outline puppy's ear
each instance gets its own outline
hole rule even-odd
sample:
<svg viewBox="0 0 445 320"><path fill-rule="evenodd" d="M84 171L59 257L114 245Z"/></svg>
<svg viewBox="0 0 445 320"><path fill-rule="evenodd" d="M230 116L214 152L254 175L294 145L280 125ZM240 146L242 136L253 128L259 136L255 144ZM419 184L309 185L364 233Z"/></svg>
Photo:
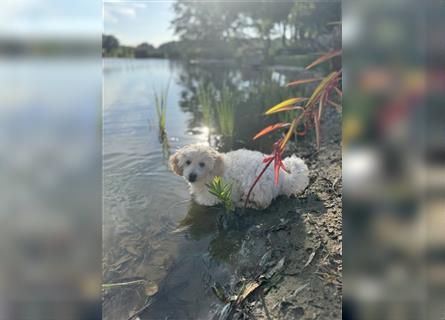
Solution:
<svg viewBox="0 0 445 320"><path fill-rule="evenodd" d="M218 154L215 159L215 161L213 171L212 173L216 176L222 176L224 172L224 160L222 155L220 154Z"/></svg>
<svg viewBox="0 0 445 320"><path fill-rule="evenodd" d="M179 166L178 152L169 157L169 165L171 170L175 173L180 176L182 176L183 172L183 170L181 166Z"/></svg>

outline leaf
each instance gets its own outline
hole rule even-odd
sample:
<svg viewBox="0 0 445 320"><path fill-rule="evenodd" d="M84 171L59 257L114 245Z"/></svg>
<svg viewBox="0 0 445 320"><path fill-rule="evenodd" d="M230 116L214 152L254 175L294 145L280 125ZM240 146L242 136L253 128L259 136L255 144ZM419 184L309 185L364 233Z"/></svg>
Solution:
<svg viewBox="0 0 445 320"><path fill-rule="evenodd" d="M304 79L298 80L291 82L286 85L287 87L301 85L299 84L304 84L313 82L318 81L324 79L322 78L310 78L308 79Z"/></svg>
<svg viewBox="0 0 445 320"><path fill-rule="evenodd" d="M299 102L304 101L307 99L298 97L296 98L292 98L284 101L276 105L269 109L265 112L265 115L269 115L280 111L281 109L295 104Z"/></svg>
<svg viewBox="0 0 445 320"><path fill-rule="evenodd" d="M273 276L282 270L284 266L285 261L285 257L283 257L283 258L279 260L277 264L270 270L263 276L267 279L273 278L271 277Z"/></svg>
<svg viewBox="0 0 445 320"><path fill-rule="evenodd" d="M322 56L317 59L305 68L308 69L309 69L332 58L338 56L342 54L342 50L340 49L330 52L329 52Z"/></svg>
<svg viewBox="0 0 445 320"><path fill-rule="evenodd" d="M265 128L258 133L253 137L253 140L255 140L260 137L265 135L277 129L278 129L289 126L292 124L288 123L281 122L273 125L271 125Z"/></svg>
<svg viewBox="0 0 445 320"><path fill-rule="evenodd" d="M144 290L146 295L150 297L151 296L155 295L159 290L159 288L157 284L151 281L148 281L145 286L145 290Z"/></svg>
<svg viewBox="0 0 445 320"><path fill-rule="evenodd" d="M287 143L291 137L296 127L301 120L305 115L305 114L303 111L298 117L294 119L291 126L288 131L286 135L283 139L280 144L280 150L283 151Z"/></svg>
<svg viewBox="0 0 445 320"><path fill-rule="evenodd" d="M236 301L236 305L238 305L242 303L252 292L260 286L258 282L254 281L251 281L249 282L243 286L243 288Z"/></svg>
<svg viewBox="0 0 445 320"><path fill-rule="evenodd" d="M283 111L299 110L303 110L304 112L304 108L301 106L287 106L289 107L284 107L278 111L277 111L273 113L285 112Z"/></svg>
<svg viewBox="0 0 445 320"><path fill-rule="evenodd" d="M313 251L310 255L307 261L303 267L303 269L307 267L312 261L315 255L315 251Z"/></svg>
<svg viewBox="0 0 445 320"><path fill-rule="evenodd" d="M291 138L292 134L293 131L297 123L296 121L301 117L301 116L298 118L293 120L291 126L288 131L286 135L282 141L281 141L280 145L280 149L283 150L284 150L285 147L290 138Z"/></svg>
<svg viewBox="0 0 445 320"><path fill-rule="evenodd" d="M305 108L306 110L312 106L314 104L321 94L326 88L339 74L338 72L333 72L323 79L323 80L317 87L313 92L313 93L306 104Z"/></svg>

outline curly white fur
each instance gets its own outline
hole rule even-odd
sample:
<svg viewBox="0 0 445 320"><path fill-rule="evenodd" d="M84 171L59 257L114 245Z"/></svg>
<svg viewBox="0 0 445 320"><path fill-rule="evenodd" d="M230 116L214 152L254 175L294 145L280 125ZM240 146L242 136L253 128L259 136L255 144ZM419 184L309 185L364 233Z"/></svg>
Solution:
<svg viewBox="0 0 445 320"><path fill-rule="evenodd" d="M209 206L215 205L220 202L216 197L209 193L206 185L216 176L221 176L224 181L232 184L232 200L237 207L242 207L248 192L253 182L264 167L263 160L265 155L257 151L242 149L225 153L220 153L208 146L199 144L192 144L182 148L169 158L170 167L175 173L184 177L190 183L192 196L198 204ZM284 159L283 162L286 168L290 173L286 173L280 170L279 184L275 187L273 166L269 167L252 191L247 206L259 209L267 208L278 195L295 195L304 191L309 182L308 169L303 160L294 155Z"/></svg>

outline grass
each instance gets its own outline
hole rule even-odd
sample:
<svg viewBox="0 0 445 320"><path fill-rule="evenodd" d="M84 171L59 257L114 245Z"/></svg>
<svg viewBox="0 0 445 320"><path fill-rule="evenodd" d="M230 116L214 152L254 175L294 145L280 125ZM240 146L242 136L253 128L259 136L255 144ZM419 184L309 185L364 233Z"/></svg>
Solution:
<svg viewBox="0 0 445 320"><path fill-rule="evenodd" d="M154 94L156 110L158 121L160 136L161 136L165 135L166 131L166 118L167 100L169 87L169 83L165 88L158 91L154 90Z"/></svg>
<svg viewBox="0 0 445 320"><path fill-rule="evenodd" d="M200 105L203 118L203 124L209 128L211 128L213 121L213 109L215 93L215 88L211 85L205 85L201 84L197 89L197 94L198 102Z"/></svg>
<svg viewBox="0 0 445 320"><path fill-rule="evenodd" d="M215 109L221 134L226 137L233 137L234 133L235 116L236 106L239 101L237 97L225 84L219 94L219 98L215 105Z"/></svg>
<svg viewBox="0 0 445 320"><path fill-rule="evenodd" d="M211 183L207 185L208 188L210 193L218 198L222 202L226 212L227 213L233 212L235 210L234 207L232 200L232 186L230 183L226 183L220 176L215 176Z"/></svg>

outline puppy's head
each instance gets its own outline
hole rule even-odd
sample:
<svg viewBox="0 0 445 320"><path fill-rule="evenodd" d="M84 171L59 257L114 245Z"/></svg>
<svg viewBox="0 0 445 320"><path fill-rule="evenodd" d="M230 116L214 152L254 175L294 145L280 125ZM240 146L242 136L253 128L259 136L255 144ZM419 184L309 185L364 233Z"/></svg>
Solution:
<svg viewBox="0 0 445 320"><path fill-rule="evenodd" d="M195 183L205 181L207 181L215 176L219 176L223 174L224 167L223 166L223 156L213 149L207 146L199 144L192 144L179 149L176 153L171 156L169 160L170 168L178 175L182 176L191 183Z"/></svg>

